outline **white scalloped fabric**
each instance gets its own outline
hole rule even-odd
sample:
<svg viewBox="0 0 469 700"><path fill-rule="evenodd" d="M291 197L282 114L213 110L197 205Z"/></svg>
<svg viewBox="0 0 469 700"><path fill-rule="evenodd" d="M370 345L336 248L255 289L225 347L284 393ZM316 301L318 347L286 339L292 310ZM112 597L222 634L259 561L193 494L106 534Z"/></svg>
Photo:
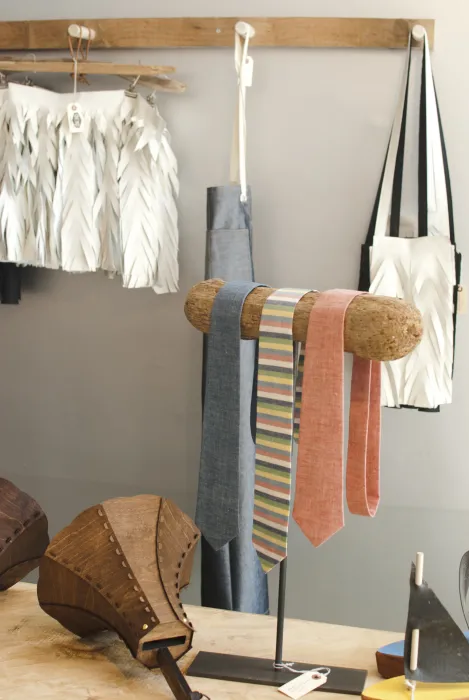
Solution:
<svg viewBox="0 0 469 700"><path fill-rule="evenodd" d="M402 405L435 408L441 404L450 404L452 399L453 331L453 296L455 280L455 250L447 236L427 236L410 239L391 237L375 237L370 253L371 280L370 293L401 298L414 304L422 313L424 330L421 342L411 354L397 361L382 363L382 389L381 402L383 406L396 407Z"/></svg>
<svg viewBox="0 0 469 700"><path fill-rule="evenodd" d="M175 292L178 288L178 218L176 204L179 188L176 159L170 145L170 137L164 121L155 107L139 96L130 97L123 91L90 92L77 95L58 94L35 87L12 84L0 93L0 260L79 273L102 270L122 276L123 286L131 288L151 287L158 293ZM79 134L70 131L67 107L77 100L83 115L83 129Z"/></svg>

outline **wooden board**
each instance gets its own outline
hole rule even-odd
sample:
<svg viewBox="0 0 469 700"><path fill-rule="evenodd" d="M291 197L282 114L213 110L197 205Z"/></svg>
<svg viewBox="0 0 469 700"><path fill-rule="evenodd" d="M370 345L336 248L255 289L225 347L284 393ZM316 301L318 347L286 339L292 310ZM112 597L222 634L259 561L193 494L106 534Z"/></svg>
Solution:
<svg viewBox="0 0 469 700"><path fill-rule="evenodd" d="M175 71L174 66L162 66L131 64L121 64L109 62L83 61L77 61L77 72L96 75L129 75L134 77L138 75L151 76L164 75ZM5 72L48 73L64 73L73 74L75 67L73 60L11 60L11 57L5 58L0 56L0 71Z"/></svg>
<svg viewBox="0 0 469 700"><path fill-rule="evenodd" d="M238 18L232 17L215 18L211 17L191 18L108 19L76 19L12 22L0 22L0 50L68 49L67 28L73 23L95 29L97 36L92 47L112 48L229 47L233 46L233 30ZM434 20L426 19L313 18L309 17L281 17L271 18L241 17L257 30L251 45L264 47L373 48L403 48L407 45L409 28L416 24L421 24L426 27L432 47L434 36Z"/></svg>
<svg viewBox="0 0 469 700"><path fill-rule="evenodd" d="M0 698L11 700L146 700L174 699L160 671L147 669L132 657L125 645L113 633L105 632L85 640L79 639L40 609L37 601L35 585L21 583L0 595ZM396 638L396 634L299 620L287 620L285 624L285 660L294 659L308 664L317 660L333 665L369 669L368 682L375 683L377 679L374 655L376 649ZM194 647L178 664L185 671L199 650L267 657L274 655L276 620L273 616L241 614L194 606L184 606L195 626ZM282 697L276 688L190 677L188 681L193 689L204 693L213 700L278 700ZM350 696L341 693L333 696L318 690L314 692L314 700L350 700Z"/></svg>
<svg viewBox="0 0 469 700"><path fill-rule="evenodd" d="M418 683L415 691L414 700L469 700L469 684L430 684ZM410 691L406 688L404 675L396 678L383 681L367 689L362 696L362 700L410 700L411 696Z"/></svg>

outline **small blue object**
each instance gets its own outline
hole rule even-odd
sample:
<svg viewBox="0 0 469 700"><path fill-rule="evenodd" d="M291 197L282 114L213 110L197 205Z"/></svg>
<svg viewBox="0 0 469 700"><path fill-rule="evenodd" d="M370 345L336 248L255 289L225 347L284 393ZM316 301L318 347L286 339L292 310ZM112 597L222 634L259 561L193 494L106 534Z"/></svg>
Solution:
<svg viewBox="0 0 469 700"><path fill-rule="evenodd" d="M379 653L387 655L399 657L403 657L404 653L404 640L396 642L384 646L379 649ZM466 638L469 642L469 631L464 633Z"/></svg>

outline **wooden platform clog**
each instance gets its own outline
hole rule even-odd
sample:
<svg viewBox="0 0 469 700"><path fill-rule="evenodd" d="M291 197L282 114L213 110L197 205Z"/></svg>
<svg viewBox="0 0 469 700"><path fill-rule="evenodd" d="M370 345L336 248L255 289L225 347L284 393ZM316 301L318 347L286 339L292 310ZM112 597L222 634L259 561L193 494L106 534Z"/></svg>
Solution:
<svg viewBox="0 0 469 700"><path fill-rule="evenodd" d="M132 497L112 499L87 509L53 538L41 563L38 587L38 598L42 609L75 634L84 636L103 630L114 630L125 642L133 655L150 669L158 666L157 651L163 647L168 647L173 657L178 660L191 647L193 628L184 611L180 598L180 590L189 583L195 549L200 533L191 520L171 501L150 494Z"/></svg>
<svg viewBox="0 0 469 700"><path fill-rule="evenodd" d="M18 488L10 481L0 478L0 591L4 591L23 579L26 575L36 568L49 543L47 518L38 503L30 496Z"/></svg>

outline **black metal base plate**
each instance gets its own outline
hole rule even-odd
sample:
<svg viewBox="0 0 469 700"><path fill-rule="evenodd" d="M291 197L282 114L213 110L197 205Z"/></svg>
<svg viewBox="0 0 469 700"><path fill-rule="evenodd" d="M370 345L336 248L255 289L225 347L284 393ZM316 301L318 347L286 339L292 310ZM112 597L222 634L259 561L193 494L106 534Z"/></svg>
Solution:
<svg viewBox="0 0 469 700"><path fill-rule="evenodd" d="M200 677L264 685L281 686L294 678L294 674L286 670L274 670L272 659L259 658L207 652L199 652L187 672L188 676ZM297 670L305 671L322 666L326 666L331 669L327 682L319 689L326 692L347 694L360 696L363 692L367 675L367 671L332 666L318 663L295 663L293 667Z"/></svg>

